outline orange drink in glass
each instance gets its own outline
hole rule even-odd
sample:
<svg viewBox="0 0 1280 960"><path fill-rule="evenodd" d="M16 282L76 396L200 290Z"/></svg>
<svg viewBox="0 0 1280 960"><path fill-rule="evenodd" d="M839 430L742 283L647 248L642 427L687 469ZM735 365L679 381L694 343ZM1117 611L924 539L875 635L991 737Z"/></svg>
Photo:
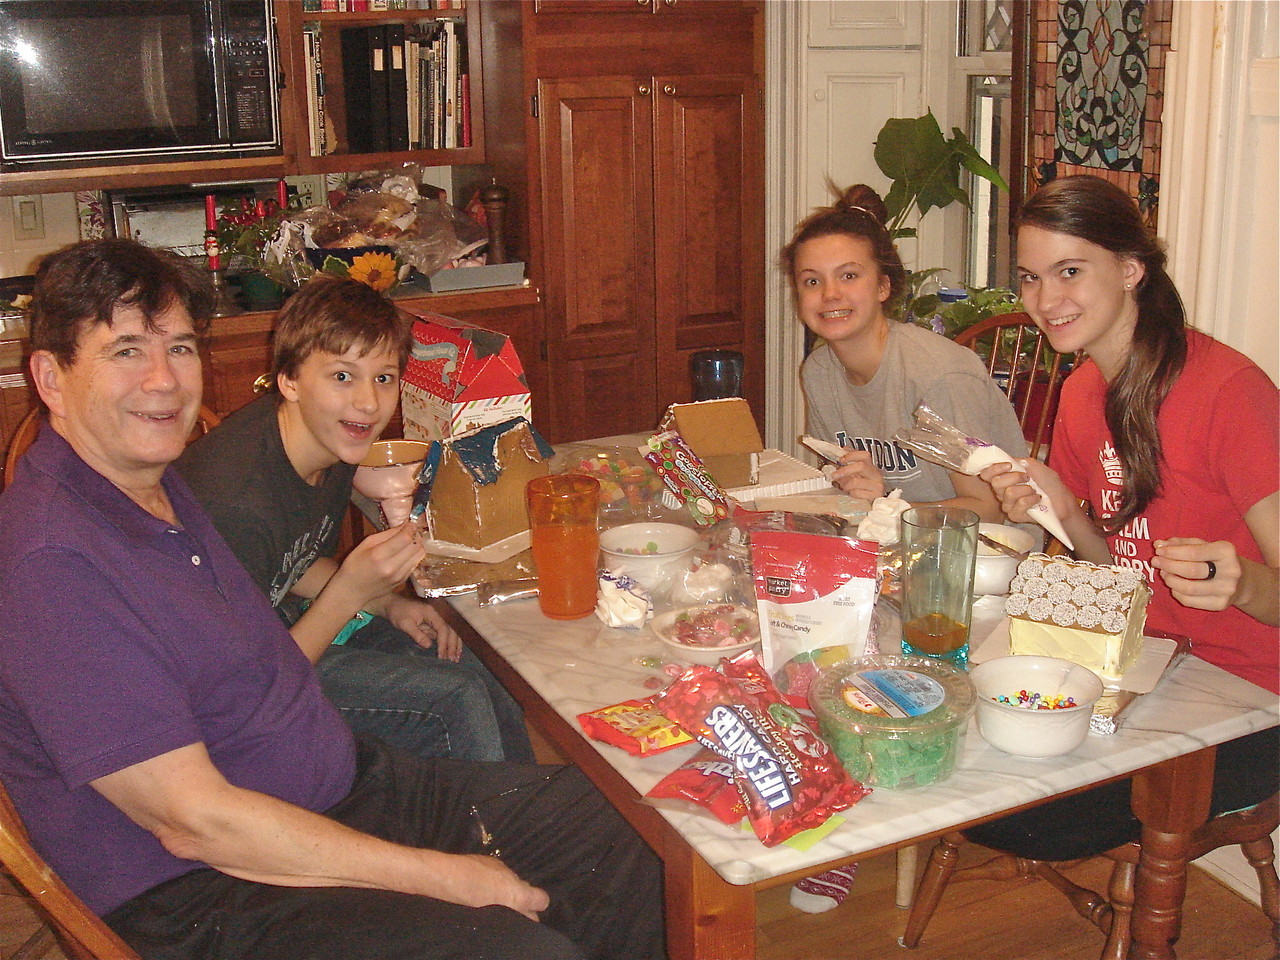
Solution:
<svg viewBox="0 0 1280 960"><path fill-rule="evenodd" d="M592 613L596 603L599 542L596 522L601 487L596 479L578 475L564 474L536 478L527 484L526 499L530 523L533 558L539 581L539 604L544 616L555 619L579 619Z"/></svg>

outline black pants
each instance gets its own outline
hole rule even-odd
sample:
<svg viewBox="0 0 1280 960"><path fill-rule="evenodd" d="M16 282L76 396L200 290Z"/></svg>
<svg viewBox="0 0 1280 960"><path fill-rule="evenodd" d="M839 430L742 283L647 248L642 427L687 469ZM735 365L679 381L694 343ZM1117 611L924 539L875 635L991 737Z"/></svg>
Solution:
<svg viewBox="0 0 1280 960"><path fill-rule="evenodd" d="M1131 781L1125 779L1050 802L964 831L967 839L1022 858L1052 861L1066 861L1091 857L1140 838L1141 824L1130 808ZM1210 817L1255 805L1280 790L1280 728L1272 728L1221 744L1217 749Z"/></svg>
<svg viewBox="0 0 1280 960"><path fill-rule="evenodd" d="M657 858L576 768L444 760L424 761L373 742L361 745L356 783L350 795L326 813L336 821L396 843L456 853L500 853L502 860L524 880L547 891L551 901L539 924L506 907L469 908L417 895L347 887L289 888L242 880L205 868L160 884L108 914L105 921L147 960L372 960L577 960L581 958L655 960L664 956L661 866Z"/></svg>

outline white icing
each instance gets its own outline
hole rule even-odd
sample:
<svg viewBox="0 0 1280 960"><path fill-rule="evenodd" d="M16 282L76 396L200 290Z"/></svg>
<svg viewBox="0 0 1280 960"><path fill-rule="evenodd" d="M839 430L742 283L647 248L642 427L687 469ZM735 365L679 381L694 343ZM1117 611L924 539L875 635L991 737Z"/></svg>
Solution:
<svg viewBox="0 0 1280 960"><path fill-rule="evenodd" d="M886 496L877 498L872 503L870 510L860 523L857 530L857 535L859 539L877 542L883 545L894 545L900 540L901 516L911 505L902 498L902 491L896 488Z"/></svg>
<svg viewBox="0 0 1280 960"><path fill-rule="evenodd" d="M653 606L647 591L632 578L624 574L606 570L599 574L596 615L602 622L611 627L627 629L638 629L653 616Z"/></svg>
<svg viewBox="0 0 1280 960"><path fill-rule="evenodd" d="M1028 512L1032 520L1040 525L1070 549L1074 550L1074 544L1050 506L1048 497L1035 481L1028 478L1028 483L1039 498L1039 502L1030 508ZM987 466L998 463L1010 463L1017 467L1019 462L997 446L988 444L974 448L967 457L962 473L976 475Z"/></svg>

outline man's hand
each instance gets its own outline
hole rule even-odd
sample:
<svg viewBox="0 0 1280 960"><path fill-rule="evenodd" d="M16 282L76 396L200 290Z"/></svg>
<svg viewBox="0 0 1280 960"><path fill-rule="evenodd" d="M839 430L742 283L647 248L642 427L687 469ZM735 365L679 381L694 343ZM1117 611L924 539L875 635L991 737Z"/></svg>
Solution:
<svg viewBox="0 0 1280 960"><path fill-rule="evenodd" d="M850 496L871 501L886 495L885 483L882 474L874 464L870 453L863 450L849 450L844 456L839 467L832 474L832 482Z"/></svg>
<svg viewBox="0 0 1280 960"><path fill-rule="evenodd" d="M494 904L508 907L535 921L539 920L538 913L549 906L549 897L546 892L523 881L496 857L481 855L461 855L455 857L454 870L449 878L449 889L438 897L466 906L479 907Z"/></svg>
<svg viewBox="0 0 1280 960"><path fill-rule="evenodd" d="M425 649L429 649L434 641L437 647L437 654L440 659L459 662L463 644L457 633L448 625L437 611L426 601L397 594L386 596L382 605L381 615Z"/></svg>

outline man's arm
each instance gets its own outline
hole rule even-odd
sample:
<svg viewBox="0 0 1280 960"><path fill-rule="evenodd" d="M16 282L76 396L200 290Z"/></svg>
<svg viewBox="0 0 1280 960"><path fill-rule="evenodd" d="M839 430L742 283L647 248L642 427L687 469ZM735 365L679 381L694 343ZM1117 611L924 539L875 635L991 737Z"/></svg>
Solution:
<svg viewBox="0 0 1280 960"><path fill-rule="evenodd" d="M304 887L351 886L407 892L469 906L506 905L533 919L549 904L546 892L525 883L497 859L481 855L456 855L398 845L356 831L330 819L264 794L230 785L213 764L201 742L160 755L93 781L92 786L136 823L153 834L173 856L205 863L231 876L272 885Z"/></svg>

